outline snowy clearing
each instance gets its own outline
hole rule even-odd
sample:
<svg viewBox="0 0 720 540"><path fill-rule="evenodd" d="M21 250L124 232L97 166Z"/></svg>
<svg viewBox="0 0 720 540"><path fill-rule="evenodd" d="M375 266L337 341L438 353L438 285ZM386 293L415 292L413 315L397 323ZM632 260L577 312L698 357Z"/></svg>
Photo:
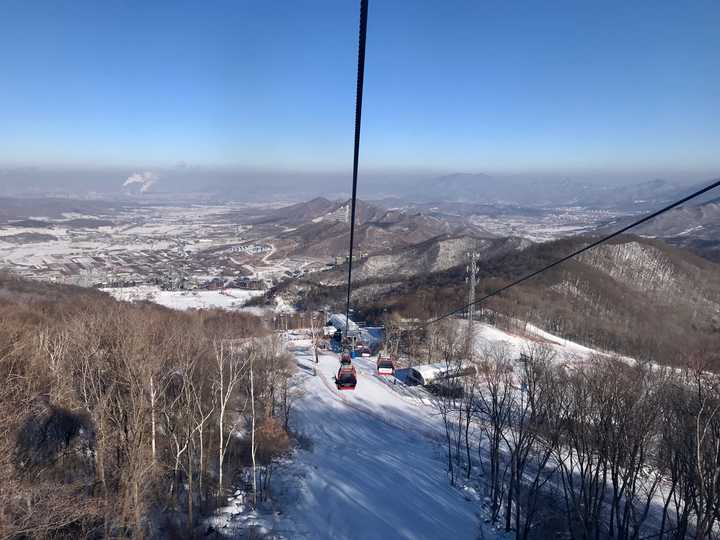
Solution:
<svg viewBox="0 0 720 540"><path fill-rule="evenodd" d="M165 291L156 286L142 285L141 286L118 288L105 288L100 290L108 293L118 300L125 301L150 301L169 308L178 310L219 308L231 310L239 309L254 297L262 295L265 291L241 289L207 290L175 291Z"/></svg>
<svg viewBox="0 0 720 540"><path fill-rule="evenodd" d="M587 362L593 356L606 354L571 341L567 340L544 331L529 323L525 325L525 336L505 331L491 325L482 323L474 323L474 341L476 354L482 355L488 346L499 343L504 345L512 357L519 358L522 352L526 352L528 348L541 343L550 347L555 354L556 361L567 363Z"/></svg>

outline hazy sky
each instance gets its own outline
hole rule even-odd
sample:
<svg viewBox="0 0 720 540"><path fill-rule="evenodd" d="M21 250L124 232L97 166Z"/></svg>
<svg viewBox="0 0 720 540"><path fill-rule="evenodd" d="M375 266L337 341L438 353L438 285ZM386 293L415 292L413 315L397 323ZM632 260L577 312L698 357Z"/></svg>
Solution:
<svg viewBox="0 0 720 540"><path fill-rule="evenodd" d="M367 169L508 172L593 170L709 171L720 167L720 1L533 1L370 0L366 84L361 166ZM337 171L351 168L358 11L357 0L296 1L0 0L0 164L168 167L183 162L191 165Z"/></svg>

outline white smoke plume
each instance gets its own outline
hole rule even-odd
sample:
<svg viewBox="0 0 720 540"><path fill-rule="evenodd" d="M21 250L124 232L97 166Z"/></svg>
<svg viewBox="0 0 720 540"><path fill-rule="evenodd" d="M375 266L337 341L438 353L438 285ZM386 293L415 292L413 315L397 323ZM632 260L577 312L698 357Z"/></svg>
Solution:
<svg viewBox="0 0 720 540"><path fill-rule="evenodd" d="M155 173L148 171L143 172L135 173L128 177L124 182L123 187L129 186L133 184L141 184L140 193L145 193L159 180L159 176Z"/></svg>

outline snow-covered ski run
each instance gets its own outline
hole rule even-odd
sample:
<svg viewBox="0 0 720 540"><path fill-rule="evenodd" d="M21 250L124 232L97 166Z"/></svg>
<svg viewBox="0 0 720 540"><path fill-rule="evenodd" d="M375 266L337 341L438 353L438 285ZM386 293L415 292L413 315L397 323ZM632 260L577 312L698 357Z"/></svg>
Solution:
<svg viewBox="0 0 720 540"><path fill-rule="evenodd" d="M294 419L295 429L310 442L308 449L298 451L291 466L297 482L286 483L284 496L290 501L281 528L289 537L341 539L452 539L476 538L478 533L477 505L467 501L459 490L450 486L444 471L442 448L437 441L440 436L438 420L429 406L410 396L405 397L375 373L375 358L359 358L354 361L359 373L356 391L337 391L332 381L338 366L338 357L330 353L320 355L316 376L312 375L314 354L301 346L295 351L305 394L297 404Z"/></svg>
<svg viewBox="0 0 720 540"><path fill-rule="evenodd" d="M282 463L274 476L272 508L250 513L233 505L226 509L228 519L213 520L213 526L231 537L253 524L270 538L387 539L503 539L512 537L486 522L488 508L479 502L482 490L476 477L464 487L450 485L446 470L445 433L441 417L426 388L404 384L407 370L399 369L396 377L377 375L376 356L352 359L358 375L355 390L337 390L334 379L340 365L340 355L321 350L316 364L309 331L291 332L286 335L287 349L293 354L297 364L296 387L300 395L293 407L291 426L301 442L291 459ZM557 362L579 365L603 353L554 336L528 324L521 335L478 322L475 328L475 349L479 353L489 346L501 344L513 358L532 344L540 341L553 350Z"/></svg>

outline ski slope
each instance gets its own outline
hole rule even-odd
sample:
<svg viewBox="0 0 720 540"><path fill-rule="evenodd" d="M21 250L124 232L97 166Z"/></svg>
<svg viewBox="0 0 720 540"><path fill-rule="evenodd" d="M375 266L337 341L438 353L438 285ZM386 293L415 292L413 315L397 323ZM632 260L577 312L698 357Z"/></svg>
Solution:
<svg viewBox="0 0 720 540"><path fill-rule="evenodd" d="M400 380L376 375L375 357L354 359L358 381L355 391L336 390L333 379L339 366L339 356L323 351L316 365L307 332L286 335L288 350L294 354L299 369L296 382L303 395L294 405L291 426L303 442L290 459L280 465L274 477L272 507L250 512L230 504L212 524L226 536L236 537L250 526L272 538L365 539L509 539L513 533L503 533L484 521L481 489L474 489L472 482L462 489L450 486L446 472L445 435L441 418L432 405L429 393L423 387L407 386ZM555 362L580 363L603 353L560 338L529 325L521 333L511 333L486 324L475 324L474 339L477 354L481 356L488 346L502 345L513 362L530 346L544 342L555 354Z"/></svg>
<svg viewBox="0 0 720 540"><path fill-rule="evenodd" d="M579 364L587 362L596 357L612 357L630 363L636 362L633 358L606 351L597 350L554 335L528 323L516 334L485 323L474 323L474 347L476 355L482 357L491 346L502 345L507 353L511 358L518 359L521 353L526 352L535 345L541 344L549 348L556 362L567 364ZM466 321L461 321L457 324L461 326L467 325Z"/></svg>
<svg viewBox="0 0 720 540"><path fill-rule="evenodd" d="M118 300L131 302L147 300L169 308L178 310L222 308L228 310L235 310L239 309L252 298L264 294L264 291L233 288L221 290L193 290L167 291L153 285L141 285L132 287L112 288L104 288L100 290L108 293Z"/></svg>
<svg viewBox="0 0 720 540"><path fill-rule="evenodd" d="M294 351L302 374L305 395L297 405L293 422L296 430L312 442L311 449L298 451L291 466L298 483L287 486L282 497L289 503L282 506L288 513L277 527L289 538L366 539L474 539L478 534L477 504L466 500L458 490L450 486L445 471L443 450L440 444L439 420L430 408L413 396L404 396L385 381L374 375L374 359L356 359L355 364L358 369L358 384L355 391L337 391L332 381L339 364L337 355L330 353L320 355L316 377L311 374L315 358L308 347Z"/></svg>
<svg viewBox="0 0 720 540"><path fill-rule="evenodd" d="M298 451L291 466L298 479L297 485L287 490L283 507L288 513L282 531L292 531L288 537L342 539L368 538L445 539L508 538L510 533L503 533L483 523L481 506L474 497L465 498L462 491L449 485L446 470L443 426L426 390L419 387L409 387L391 377L381 377L375 374L375 357L353 359L359 377L355 391L337 391L332 380L339 366L339 357L331 352L322 354L313 377L314 356L308 339L291 339L289 345L295 355L300 369L305 395L295 408L294 428L312 442L312 449ZM479 356L489 345L502 344L512 360L517 361L521 353L539 342L549 346L559 363L584 363L594 356L607 354L555 336L528 324L522 334L511 333L486 324L475 324L474 343Z"/></svg>

